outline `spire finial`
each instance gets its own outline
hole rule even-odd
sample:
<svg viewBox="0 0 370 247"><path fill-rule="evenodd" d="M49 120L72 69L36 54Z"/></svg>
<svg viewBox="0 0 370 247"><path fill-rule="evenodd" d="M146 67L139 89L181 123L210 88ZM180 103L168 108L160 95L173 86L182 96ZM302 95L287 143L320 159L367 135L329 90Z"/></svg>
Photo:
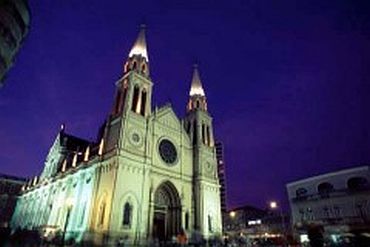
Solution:
<svg viewBox="0 0 370 247"><path fill-rule="evenodd" d="M145 23L140 25L140 30L137 38L129 54L129 57L131 57L135 55L139 55L145 58L147 62L149 61L147 51L146 39L145 35L146 27Z"/></svg>
<svg viewBox="0 0 370 247"><path fill-rule="evenodd" d="M195 63L193 66L193 75L192 79L190 92L190 96L198 95L202 96L206 96L205 95L200 78L198 68L198 64Z"/></svg>

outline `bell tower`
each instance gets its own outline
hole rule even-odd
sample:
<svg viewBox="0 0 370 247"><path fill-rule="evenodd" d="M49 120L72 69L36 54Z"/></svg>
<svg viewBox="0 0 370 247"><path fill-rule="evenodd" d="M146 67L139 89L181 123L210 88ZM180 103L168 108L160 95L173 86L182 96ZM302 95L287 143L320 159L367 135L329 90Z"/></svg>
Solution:
<svg viewBox="0 0 370 247"><path fill-rule="evenodd" d="M106 153L118 147L122 147L125 133L128 123L136 122L136 126L145 129L146 119L151 113L151 106L152 88L153 84L150 77L149 64L149 60L146 41L146 27L141 25L138 36L131 49L127 58L123 64L123 75L116 83L116 88L115 97L112 109L103 129L100 137L103 144L103 153Z"/></svg>
<svg viewBox="0 0 370 247"><path fill-rule="evenodd" d="M122 114L126 111L130 111L145 117L151 114L151 104L152 84L149 71L149 61L146 42L145 31L145 25L141 25L139 34L135 42L123 67L123 77L116 82L116 96L112 111L112 115L115 116Z"/></svg>
<svg viewBox="0 0 370 247"><path fill-rule="evenodd" d="M197 64L193 69L193 74L187 107L187 114L184 122L186 130L192 142L193 150L193 169L194 173L193 178L193 194L194 198L193 202L194 212L194 228L200 231L206 238L221 232L221 218L218 177L217 172L217 165L215 152L212 119L208 111L207 100L201 81Z"/></svg>

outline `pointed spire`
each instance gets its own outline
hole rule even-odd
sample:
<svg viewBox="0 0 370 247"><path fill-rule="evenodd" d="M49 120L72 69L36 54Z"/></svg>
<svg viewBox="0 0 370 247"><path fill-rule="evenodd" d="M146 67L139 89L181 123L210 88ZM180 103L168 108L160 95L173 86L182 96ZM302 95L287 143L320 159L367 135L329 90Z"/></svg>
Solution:
<svg viewBox="0 0 370 247"><path fill-rule="evenodd" d="M129 57L133 57L135 55L140 55L145 58L147 62L149 61L147 51L147 47L146 42L145 31L146 27L143 23L140 27L140 31L136 41L133 46L129 54Z"/></svg>
<svg viewBox="0 0 370 247"><path fill-rule="evenodd" d="M198 70L198 66L196 63L194 66L192 82L191 83L190 96L198 95L201 96L205 96L205 95L200 78Z"/></svg>

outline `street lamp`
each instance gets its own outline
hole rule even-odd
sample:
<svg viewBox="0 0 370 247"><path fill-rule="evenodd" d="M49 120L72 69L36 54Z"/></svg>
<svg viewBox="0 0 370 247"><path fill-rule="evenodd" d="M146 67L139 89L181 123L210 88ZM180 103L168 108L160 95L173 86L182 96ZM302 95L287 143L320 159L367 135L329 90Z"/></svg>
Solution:
<svg viewBox="0 0 370 247"><path fill-rule="evenodd" d="M229 214L231 218L235 218L236 214L236 212L235 211L231 211Z"/></svg>
<svg viewBox="0 0 370 247"><path fill-rule="evenodd" d="M279 204L275 201L271 201L269 204L271 210L277 210L279 208L280 210L279 211L281 219L282 231L283 239L284 243L283 241L283 246L285 246L285 233L286 233L285 229L285 225L283 213L282 208L277 205Z"/></svg>
<svg viewBox="0 0 370 247"><path fill-rule="evenodd" d="M64 226L63 234L62 238L63 244L64 247L65 241L65 237L69 221L70 215L73 205L73 199L71 198L67 198L65 205L66 205L67 211L66 218Z"/></svg>
<svg viewBox="0 0 370 247"><path fill-rule="evenodd" d="M277 207L277 202L275 201L271 201L270 204L270 208L272 209L276 209Z"/></svg>

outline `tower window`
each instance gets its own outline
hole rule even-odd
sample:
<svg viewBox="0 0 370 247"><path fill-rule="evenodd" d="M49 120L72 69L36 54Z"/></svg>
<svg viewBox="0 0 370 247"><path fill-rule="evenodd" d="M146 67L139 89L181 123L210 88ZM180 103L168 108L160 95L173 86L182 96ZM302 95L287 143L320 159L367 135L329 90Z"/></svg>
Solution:
<svg viewBox="0 0 370 247"><path fill-rule="evenodd" d="M137 62L135 60L133 63L132 69L133 67L133 70L136 70L137 68Z"/></svg>
<svg viewBox="0 0 370 247"><path fill-rule="evenodd" d="M145 116L146 102L147 94L145 90L143 90L141 94L141 105L140 114L144 116Z"/></svg>
<svg viewBox="0 0 370 247"><path fill-rule="evenodd" d="M123 214L123 218L122 225L125 226L130 226L131 224L132 211L132 207L127 201L124 206Z"/></svg>
<svg viewBox="0 0 370 247"><path fill-rule="evenodd" d="M122 96L122 92L119 90L117 91L116 102L114 111L114 115L115 114L119 113L121 102L120 104Z"/></svg>
<svg viewBox="0 0 370 247"><path fill-rule="evenodd" d="M138 103L139 95L139 87L137 86L135 86L133 94L132 106L131 107L132 111L136 112L136 107Z"/></svg>
<svg viewBox="0 0 370 247"><path fill-rule="evenodd" d="M196 108L199 109L200 107L200 103L197 99L196 104Z"/></svg>
<svg viewBox="0 0 370 247"><path fill-rule="evenodd" d="M144 73L146 72L146 66L144 62L141 67L141 72Z"/></svg>
<svg viewBox="0 0 370 247"><path fill-rule="evenodd" d="M208 125L206 128L207 133L206 131L207 139L207 144L210 145L210 138L211 140L210 135L210 128Z"/></svg>
<svg viewBox="0 0 370 247"><path fill-rule="evenodd" d="M195 120L193 123L193 145L196 145L197 143L197 123Z"/></svg>
<svg viewBox="0 0 370 247"><path fill-rule="evenodd" d="M129 64L127 61L124 66L124 72L126 73L129 69Z"/></svg>
<svg viewBox="0 0 370 247"><path fill-rule="evenodd" d="M206 144L205 130L205 126L206 125L202 124L202 138L203 144Z"/></svg>
<svg viewBox="0 0 370 247"><path fill-rule="evenodd" d="M123 89L123 92L120 103L119 110L121 112L123 107L125 104L127 93L127 86L125 85Z"/></svg>

